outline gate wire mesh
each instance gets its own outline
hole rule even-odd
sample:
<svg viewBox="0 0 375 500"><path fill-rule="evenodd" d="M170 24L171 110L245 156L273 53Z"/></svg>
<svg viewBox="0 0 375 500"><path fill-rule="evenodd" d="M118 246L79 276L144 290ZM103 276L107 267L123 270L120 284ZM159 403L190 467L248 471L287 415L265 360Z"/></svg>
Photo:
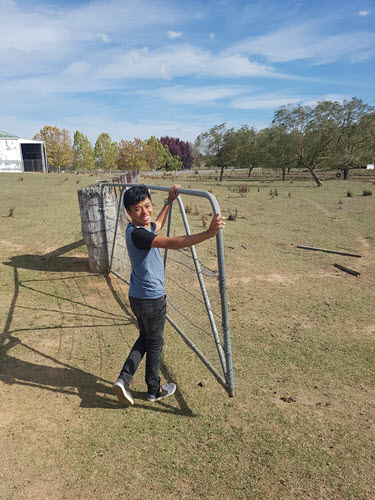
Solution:
<svg viewBox="0 0 375 500"><path fill-rule="evenodd" d="M226 360L231 359L231 352L228 352L228 339L224 339L222 312L222 303L219 282L218 260L216 254L216 248L212 239L195 247L211 313L211 322L209 316L194 262L191 249L187 248L179 250L168 250L165 269L165 287L167 296L168 316L178 328L179 333L183 332L198 349L208 363L206 364L230 395L234 395L233 379L229 380L226 365ZM129 284L131 269L125 242L125 230L129 220L122 201L121 188L115 187L115 202L112 206L106 202L106 223L108 250L110 258L110 270ZM195 206L195 213L186 214L189 226L193 228L192 233L204 230L201 219L201 207L205 206L206 214L213 214L206 200L199 199L199 207ZM175 201L172 218L172 236L186 234L181 214ZM162 206L164 195L158 191L151 192L153 204L157 207ZM106 189L110 189L114 186L103 186L104 198ZM213 333L213 327L217 332L217 339Z"/></svg>

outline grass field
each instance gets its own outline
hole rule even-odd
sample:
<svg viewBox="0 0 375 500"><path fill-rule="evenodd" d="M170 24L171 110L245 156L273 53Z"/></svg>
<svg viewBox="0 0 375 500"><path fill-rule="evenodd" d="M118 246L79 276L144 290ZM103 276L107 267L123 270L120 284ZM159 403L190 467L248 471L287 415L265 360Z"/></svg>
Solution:
<svg viewBox="0 0 375 500"><path fill-rule="evenodd" d="M230 398L173 330L167 325L162 374L163 380L175 380L178 385L177 397L151 405L146 402L143 364L133 382L134 408L120 408L111 387L137 334L128 303L126 285L114 277L89 274L82 240L76 188L93 183L94 177L51 174L13 174L0 174L1 197L0 272L0 437L2 456L0 463L0 499L116 499L369 499L374 499L375 330L375 179L364 175L355 180L328 180L318 189L310 179L280 181L269 178L228 178L219 184L214 177L195 176L179 181L186 188L214 191L224 215L237 212L237 220L228 222L224 234L232 342L236 382L236 398ZM297 244L360 253L361 259L298 249ZM362 273L357 278L333 267L334 262ZM204 206L199 206L192 230L199 231ZM171 185L171 180L158 178L146 182ZM242 197L237 188L244 183L250 191ZM374 192L374 196L362 196L364 188ZM210 242L204 242L202 252L210 250Z"/></svg>

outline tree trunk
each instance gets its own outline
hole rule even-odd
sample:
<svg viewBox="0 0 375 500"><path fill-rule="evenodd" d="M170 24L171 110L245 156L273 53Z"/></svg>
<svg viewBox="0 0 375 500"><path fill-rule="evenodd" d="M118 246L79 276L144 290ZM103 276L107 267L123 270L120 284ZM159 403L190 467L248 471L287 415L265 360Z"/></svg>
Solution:
<svg viewBox="0 0 375 500"><path fill-rule="evenodd" d="M282 167L282 181L285 181L286 179L286 167Z"/></svg>
<svg viewBox="0 0 375 500"><path fill-rule="evenodd" d="M218 180L222 181L223 178L224 166L221 166L221 167L220 179Z"/></svg>
<svg viewBox="0 0 375 500"><path fill-rule="evenodd" d="M255 167L255 165L251 165L249 168L248 175L249 178L250 176L252 171Z"/></svg>
<svg viewBox="0 0 375 500"><path fill-rule="evenodd" d="M344 167L344 175L343 179L346 180L348 179L349 169L348 167Z"/></svg>
<svg viewBox="0 0 375 500"><path fill-rule="evenodd" d="M323 185L318 177L315 172L314 169L308 166L309 167L307 167L315 181L318 187L324 186Z"/></svg>

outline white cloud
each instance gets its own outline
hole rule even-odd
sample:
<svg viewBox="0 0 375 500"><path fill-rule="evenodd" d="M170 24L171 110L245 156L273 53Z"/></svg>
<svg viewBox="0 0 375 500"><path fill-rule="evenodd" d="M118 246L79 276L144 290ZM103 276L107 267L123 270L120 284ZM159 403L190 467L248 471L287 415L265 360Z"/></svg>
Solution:
<svg viewBox="0 0 375 500"><path fill-rule="evenodd" d="M149 96L169 102L179 104L212 104L219 101L243 94L249 91L249 87L231 86L212 86L190 87L179 85L156 89L155 91L142 91L138 94Z"/></svg>
<svg viewBox="0 0 375 500"><path fill-rule="evenodd" d="M288 61L309 59L319 63L328 63L346 57L352 58L365 52L372 53L373 46L375 42L375 33L369 33L360 32L350 33L344 33L333 35L327 35L321 34L321 28L314 22L306 22L298 26L294 26L281 29L273 33L255 38L249 38L232 46L227 52L231 54L238 53L253 55L257 54L265 57L272 62L288 62Z"/></svg>
<svg viewBox="0 0 375 500"><path fill-rule="evenodd" d="M173 23L181 19L181 12L179 8L171 5L161 11L161 6L151 0L134 0L128 3L121 0L110 0L106 2L91 2L76 6L50 7L41 7L37 4L28 11L26 7L3 1L1 7L0 54L0 63L2 51L15 50L24 51L28 54L33 53L34 58L46 58L57 61L65 57L72 52L76 53L84 43L94 41L107 43L114 38L117 43L129 43L139 40L140 36L151 37L157 27ZM196 18L193 8L190 12L184 11L184 19ZM153 30L148 29L152 26Z"/></svg>
<svg viewBox="0 0 375 500"><path fill-rule="evenodd" d="M324 100L341 101L348 97L341 94L329 94L318 96L286 96L276 92L275 93L263 94L255 94L250 96L246 96L233 100L231 104L234 108L246 110L249 109L261 109L268 110L266 109L274 110L281 106L286 106L290 104L299 104L309 106L315 106L320 101Z"/></svg>
<svg viewBox="0 0 375 500"><path fill-rule="evenodd" d="M249 96L236 99L232 101L232 105L234 108L246 110L251 109L275 109L281 106L292 104L296 104L302 100L299 98L283 97L261 96L256 96Z"/></svg>
<svg viewBox="0 0 375 500"><path fill-rule="evenodd" d="M111 136L112 140L119 141L122 139L133 139L135 136L144 140L152 136L161 137L167 135L174 137L180 137L185 140L194 141L197 136L208 126L209 127L220 121L221 118L206 116L194 116L187 120L185 116L183 120L160 120L118 121L109 116L105 113L100 114L85 113L75 114L68 117L55 119L51 122L47 122L62 128L68 128L72 137L76 129L84 132L88 137L92 144L95 144L96 139L103 131L107 132ZM32 138L47 123L42 120L21 118L10 114L1 116L7 126L7 131L23 138Z"/></svg>
<svg viewBox="0 0 375 500"><path fill-rule="evenodd" d="M191 45L183 45L166 47L155 50L150 50L146 47L118 53L109 64L103 65L99 72L101 77L113 79L134 78L158 78L169 79L189 75L222 77L227 78L259 76L265 76L274 77L278 75L269 66L250 61L247 57L236 54L232 55L215 54Z"/></svg>
<svg viewBox="0 0 375 500"><path fill-rule="evenodd" d="M209 32L209 37L211 40L215 40L215 34L211 32L210 34Z"/></svg>
<svg viewBox="0 0 375 500"><path fill-rule="evenodd" d="M359 12L358 10L358 15L361 16L368 16L370 13L370 11L364 10L360 10Z"/></svg>
<svg viewBox="0 0 375 500"><path fill-rule="evenodd" d="M78 61L71 64L64 70L63 71L60 76L63 76L75 78L84 76L89 75L91 70L91 66L85 61Z"/></svg>
<svg viewBox="0 0 375 500"><path fill-rule="evenodd" d="M173 39L178 38L182 36L182 32L168 31L168 37L169 39Z"/></svg>
<svg viewBox="0 0 375 500"><path fill-rule="evenodd" d="M109 43L110 42L110 38L104 33L98 33L98 37L105 43Z"/></svg>

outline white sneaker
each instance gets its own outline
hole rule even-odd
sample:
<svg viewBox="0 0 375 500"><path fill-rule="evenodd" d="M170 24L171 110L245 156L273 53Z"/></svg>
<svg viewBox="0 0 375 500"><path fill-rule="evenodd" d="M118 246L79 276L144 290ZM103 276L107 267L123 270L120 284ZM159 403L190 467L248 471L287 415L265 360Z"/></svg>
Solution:
<svg viewBox="0 0 375 500"><path fill-rule="evenodd" d="M134 401L132 396L129 390L129 388L125 381L121 378L118 378L114 384L113 387L117 397L120 403L121 403L128 406L130 405L134 405Z"/></svg>

